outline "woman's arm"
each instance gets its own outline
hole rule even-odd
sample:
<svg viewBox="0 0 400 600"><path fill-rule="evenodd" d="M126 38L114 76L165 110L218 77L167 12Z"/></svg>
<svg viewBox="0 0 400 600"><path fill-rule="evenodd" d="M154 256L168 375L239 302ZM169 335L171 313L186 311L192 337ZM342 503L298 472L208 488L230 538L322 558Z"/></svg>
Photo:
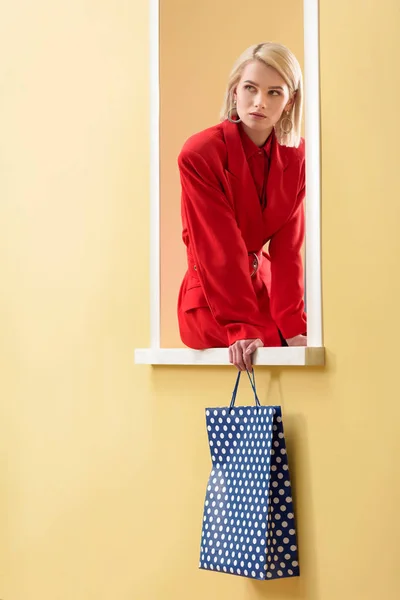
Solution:
<svg viewBox="0 0 400 600"><path fill-rule="evenodd" d="M304 203L305 190L304 171L304 162L303 164L300 181L300 186L294 211L285 225L272 237L269 247L269 252L271 260L271 284L270 303L272 317L286 340L305 333L307 329L306 316L304 312L304 272L301 251L304 240L305 230Z"/></svg>
<svg viewBox="0 0 400 600"><path fill-rule="evenodd" d="M196 265L196 271L212 314L218 323L226 328L230 345L241 339L261 339L265 344L264 336L265 326L259 310L257 299L251 280L249 269L248 252L235 218L234 208L224 193L221 184L207 161L197 152L190 150L183 150L178 158L182 188L182 215L189 234L189 241Z"/></svg>

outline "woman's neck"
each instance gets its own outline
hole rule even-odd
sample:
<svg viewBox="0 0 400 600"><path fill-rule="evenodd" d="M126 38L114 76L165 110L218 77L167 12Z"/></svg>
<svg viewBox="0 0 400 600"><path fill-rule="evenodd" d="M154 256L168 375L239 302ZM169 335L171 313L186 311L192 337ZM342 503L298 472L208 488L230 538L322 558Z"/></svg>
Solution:
<svg viewBox="0 0 400 600"><path fill-rule="evenodd" d="M257 131L249 127L242 123L240 124L244 132L258 147L263 147L273 130L273 127L262 131Z"/></svg>

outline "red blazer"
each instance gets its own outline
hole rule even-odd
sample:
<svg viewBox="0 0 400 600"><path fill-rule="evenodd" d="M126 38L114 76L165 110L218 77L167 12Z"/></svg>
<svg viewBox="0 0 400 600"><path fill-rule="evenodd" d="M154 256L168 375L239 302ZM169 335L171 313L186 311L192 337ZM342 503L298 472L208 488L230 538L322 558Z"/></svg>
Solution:
<svg viewBox="0 0 400 600"><path fill-rule="evenodd" d="M246 158L237 124L226 121L194 135L185 142L178 159L182 189L182 210L183 240L187 248L188 268L181 286L178 304L178 319L182 328L188 313L198 308L208 308L217 327L225 329L228 346L240 339L260 338L267 345L280 345L278 328L286 339L306 332L306 317L304 311L304 286L301 250L304 238L305 154L303 139L299 148L281 147L274 136L272 143L269 172L267 182L267 206L263 212ZM257 253L262 263L255 276L251 277L253 257L249 253ZM269 254L262 253L262 248L269 241ZM183 339L188 346L199 347L188 339Z"/></svg>

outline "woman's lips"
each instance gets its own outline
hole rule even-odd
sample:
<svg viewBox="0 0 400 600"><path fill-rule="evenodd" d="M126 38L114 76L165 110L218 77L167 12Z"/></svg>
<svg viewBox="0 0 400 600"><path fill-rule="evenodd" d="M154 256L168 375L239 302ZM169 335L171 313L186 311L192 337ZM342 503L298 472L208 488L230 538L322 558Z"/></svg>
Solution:
<svg viewBox="0 0 400 600"><path fill-rule="evenodd" d="M266 116L259 113L250 113L250 116L256 119L265 119L266 117Z"/></svg>

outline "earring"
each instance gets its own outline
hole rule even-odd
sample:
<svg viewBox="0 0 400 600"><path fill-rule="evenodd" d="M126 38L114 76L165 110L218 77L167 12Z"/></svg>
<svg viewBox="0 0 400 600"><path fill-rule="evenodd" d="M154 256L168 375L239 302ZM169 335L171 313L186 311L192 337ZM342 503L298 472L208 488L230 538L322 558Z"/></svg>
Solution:
<svg viewBox="0 0 400 600"><path fill-rule="evenodd" d="M281 119L280 126L281 133L282 135L286 135L290 134L293 128L293 122L291 118L289 117L290 111L287 111L285 116Z"/></svg>
<svg viewBox="0 0 400 600"><path fill-rule="evenodd" d="M232 123L233 123L237 124L241 122L241 120L240 118L234 119L231 118L231 115L233 111L236 111L236 115L237 113L236 104L236 100L234 100L234 106L228 110L227 115L227 119Z"/></svg>

